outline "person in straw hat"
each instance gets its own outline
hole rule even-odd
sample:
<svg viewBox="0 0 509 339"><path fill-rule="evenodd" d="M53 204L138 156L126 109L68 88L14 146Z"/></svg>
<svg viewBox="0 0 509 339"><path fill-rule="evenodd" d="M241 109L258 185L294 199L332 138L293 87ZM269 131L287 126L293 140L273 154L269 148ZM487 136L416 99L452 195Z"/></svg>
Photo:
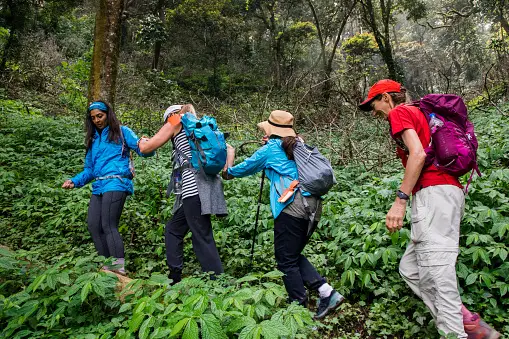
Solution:
<svg viewBox="0 0 509 339"><path fill-rule="evenodd" d="M288 111L276 110L271 112L268 120L261 122L256 126L265 134L266 144L255 152L252 156L233 167L235 149L228 144L228 151L227 164L223 173L223 178L227 180L251 175L263 170L270 181L270 205L274 220L274 242L275 256L278 269L284 273L283 281L291 302L296 301L300 304L306 306L308 298L305 286L310 290L319 292L320 298L319 305L315 318L320 319L339 306L345 298L332 288L302 253L305 246L309 240L319 221L322 207L320 198L311 196L308 192L297 190L290 196L288 189L298 177L297 167L293 157L293 149L298 137L293 127L295 118ZM310 208L317 211L312 228L308 230L309 222L309 216L304 209L303 195Z"/></svg>

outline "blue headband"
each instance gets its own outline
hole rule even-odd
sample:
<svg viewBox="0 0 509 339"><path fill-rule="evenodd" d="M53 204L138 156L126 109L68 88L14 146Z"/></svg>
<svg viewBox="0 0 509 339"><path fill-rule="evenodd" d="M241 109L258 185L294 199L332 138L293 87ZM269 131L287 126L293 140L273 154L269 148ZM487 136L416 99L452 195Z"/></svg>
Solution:
<svg viewBox="0 0 509 339"><path fill-rule="evenodd" d="M89 112L94 109L98 109L104 112L108 112L108 108L106 104L105 103L96 101L96 102L91 103L88 109Z"/></svg>

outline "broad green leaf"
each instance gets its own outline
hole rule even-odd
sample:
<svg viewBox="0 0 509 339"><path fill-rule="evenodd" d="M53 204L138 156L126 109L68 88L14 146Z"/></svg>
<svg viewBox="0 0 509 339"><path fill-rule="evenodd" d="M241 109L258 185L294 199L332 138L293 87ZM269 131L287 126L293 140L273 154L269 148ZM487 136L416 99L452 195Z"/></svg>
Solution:
<svg viewBox="0 0 509 339"><path fill-rule="evenodd" d="M151 339L168 338L171 332L171 329L156 328L154 332L152 333L150 337Z"/></svg>
<svg viewBox="0 0 509 339"><path fill-rule="evenodd" d="M178 335L180 333L190 320L192 318L183 318L185 319L181 319L173 328L170 334L170 338L171 337Z"/></svg>
<svg viewBox="0 0 509 339"><path fill-rule="evenodd" d="M106 297L105 287L103 283L102 284L100 280L95 280L92 285L93 289L94 292L98 295L104 298Z"/></svg>
<svg viewBox="0 0 509 339"><path fill-rule="evenodd" d="M477 279L478 275L477 273L470 273L467 278L466 281L466 285L470 285L474 283Z"/></svg>
<svg viewBox="0 0 509 339"><path fill-rule="evenodd" d="M87 282L83 287L81 290L81 302L83 303L86 299L88 295L92 288L92 284L91 282Z"/></svg>
<svg viewBox="0 0 509 339"><path fill-rule="evenodd" d="M28 287L28 291L36 291L39 286L43 283L46 278L46 275L44 274L39 276L34 280L34 282Z"/></svg>
<svg viewBox="0 0 509 339"><path fill-rule="evenodd" d="M170 283L170 279L165 275L157 273L153 274L152 274L150 278L145 282L152 285L167 285Z"/></svg>
<svg viewBox="0 0 509 339"><path fill-rule="evenodd" d="M135 309L133 313L133 314L137 314L143 312L144 308L145 310L146 302L144 301L142 301Z"/></svg>
<svg viewBox="0 0 509 339"><path fill-rule="evenodd" d="M260 325L262 330L261 334L262 333L265 338L272 338L276 339L281 337L282 336L287 336L290 334L290 330L282 323L277 321L271 320L265 320L267 321L263 321Z"/></svg>
<svg viewBox="0 0 509 339"><path fill-rule="evenodd" d="M277 270L275 270L270 272L269 272L263 275L263 277L268 278L274 279L278 279L284 276L284 273L281 272Z"/></svg>
<svg viewBox="0 0 509 339"><path fill-rule="evenodd" d="M134 314L133 316L129 322L129 330L134 333L135 332L137 331L143 321L145 317L145 314L141 313L137 313L139 314Z"/></svg>
<svg viewBox="0 0 509 339"><path fill-rule="evenodd" d="M505 261L508 255L508 251L506 249L502 248L500 251L499 255L502 260Z"/></svg>
<svg viewBox="0 0 509 339"><path fill-rule="evenodd" d="M70 280L68 272L65 271L60 273L56 276L57 281L64 285L68 285L70 284Z"/></svg>
<svg viewBox="0 0 509 339"><path fill-rule="evenodd" d="M119 310L119 313L122 313L126 311L131 309L132 308L132 304L130 303L126 303L122 305Z"/></svg>
<svg viewBox="0 0 509 339"><path fill-rule="evenodd" d="M276 297L272 291L271 290L267 290L265 294L265 299L269 305L273 306L275 305Z"/></svg>
<svg viewBox="0 0 509 339"><path fill-rule="evenodd" d="M150 329L153 324L154 320L152 316L149 316L143 323L140 328L139 333L139 339L145 339L147 338L150 331Z"/></svg>
<svg viewBox="0 0 509 339"><path fill-rule="evenodd" d="M183 339L199 339L199 332L197 323L192 317L188 322L184 330L184 332L182 338Z"/></svg>
<svg viewBox="0 0 509 339"><path fill-rule="evenodd" d="M244 282L254 281L258 280L258 278L250 275L246 276L245 276L235 281L237 282L234 282L238 284Z"/></svg>
<svg viewBox="0 0 509 339"><path fill-rule="evenodd" d="M57 278L55 274L48 274L46 279L46 283L49 288L53 290L55 289L57 281Z"/></svg>
<svg viewBox="0 0 509 339"><path fill-rule="evenodd" d="M166 316L174 311L177 307L177 305L173 303L171 304L169 304L164 311L163 316Z"/></svg>
<svg viewBox="0 0 509 339"><path fill-rule="evenodd" d="M255 291L252 296L253 299L255 303L258 303L262 298L265 291L262 289Z"/></svg>
<svg viewBox="0 0 509 339"><path fill-rule="evenodd" d="M202 338L205 339L229 339L224 332L219 321L214 315L210 314L203 314L200 319L201 327Z"/></svg>
<svg viewBox="0 0 509 339"><path fill-rule="evenodd" d="M252 326L256 325L256 321L252 318L247 316L242 316L242 317L234 319L235 320L231 321L227 328L227 332L236 332L242 328L246 327L247 326Z"/></svg>
<svg viewBox="0 0 509 339"><path fill-rule="evenodd" d="M255 324L251 325L248 325L245 327L243 329L240 333L239 335L239 339L249 339L253 338L253 333L255 329L258 326Z"/></svg>

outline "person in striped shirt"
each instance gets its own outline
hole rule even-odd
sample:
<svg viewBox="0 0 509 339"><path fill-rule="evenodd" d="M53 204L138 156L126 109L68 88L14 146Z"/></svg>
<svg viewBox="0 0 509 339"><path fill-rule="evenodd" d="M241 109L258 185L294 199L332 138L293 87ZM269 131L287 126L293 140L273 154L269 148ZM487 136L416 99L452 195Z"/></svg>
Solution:
<svg viewBox="0 0 509 339"><path fill-rule="evenodd" d="M181 123L180 119L183 114L189 112L196 115L195 109L191 104L185 105L172 105L166 111L163 118L164 126L150 139L145 138L141 140L139 146L142 153L150 153L171 140L173 147L172 155L174 159L175 166L172 175L173 191L176 197L173 216L165 228L165 239L167 263L170 270L169 276L175 284L182 279L183 259L183 241L186 234L191 230L193 249L204 272L213 272L213 277L224 272L212 231L211 214L226 214L226 210L222 213L216 213L208 211L204 211L203 204L208 197L201 197L198 183L211 184L216 180L200 180L200 173L190 166L190 160L192 156L189 142ZM220 177L212 178L219 180L220 188L216 199L224 199Z"/></svg>

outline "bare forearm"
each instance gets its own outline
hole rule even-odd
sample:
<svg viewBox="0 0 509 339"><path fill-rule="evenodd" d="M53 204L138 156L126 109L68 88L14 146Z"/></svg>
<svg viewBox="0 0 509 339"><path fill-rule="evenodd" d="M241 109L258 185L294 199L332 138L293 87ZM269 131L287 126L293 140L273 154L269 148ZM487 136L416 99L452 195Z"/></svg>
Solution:
<svg viewBox="0 0 509 339"><path fill-rule="evenodd" d="M141 152L145 154L150 153L154 151L158 148L162 146L172 138L175 134L177 127L170 124L165 124L151 139L143 138L141 139L138 146Z"/></svg>
<svg viewBox="0 0 509 339"><path fill-rule="evenodd" d="M153 139L141 139L139 143L139 148L141 153L146 154L148 154L154 151L158 148L156 145L156 144Z"/></svg>
<svg viewBox="0 0 509 339"><path fill-rule="evenodd" d="M229 168L233 167L235 158L235 149L227 143L227 154L226 163L223 169L222 175L223 179L228 180L230 180L234 178L233 176L228 174L228 168Z"/></svg>
<svg viewBox="0 0 509 339"><path fill-rule="evenodd" d="M400 187L400 190L408 195L410 195L420 175L425 162L426 153L424 151L411 154L409 155L402 183Z"/></svg>

